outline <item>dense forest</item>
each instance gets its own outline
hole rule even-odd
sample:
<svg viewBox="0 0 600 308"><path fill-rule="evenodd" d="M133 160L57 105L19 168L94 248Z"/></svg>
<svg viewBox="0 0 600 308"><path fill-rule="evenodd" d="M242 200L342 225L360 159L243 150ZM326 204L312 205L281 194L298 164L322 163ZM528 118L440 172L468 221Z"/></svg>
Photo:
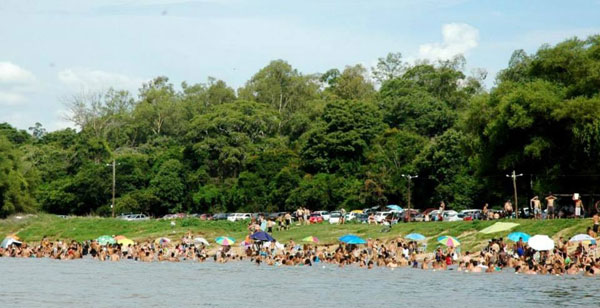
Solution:
<svg viewBox="0 0 600 308"><path fill-rule="evenodd" d="M560 193L591 193L600 192L600 35L582 39L572 38L554 46L544 45L533 55L517 49L506 67L495 78L494 86L488 90L483 86L485 71L464 72L465 60L461 56L449 61L405 63L398 52L386 55L372 69L357 65L306 76L281 59L270 62L236 91L221 80L210 78L206 83L173 85L166 77L158 77L140 87L138 94L112 89L102 93L82 93L69 98L70 120L79 128L47 132L39 122L26 131L0 123L0 217L17 212L44 211L59 214L86 214L109 215L112 195L112 161L116 170L116 212L142 212L156 216L178 212L284 211L304 206L314 210L353 209L389 204L406 205L408 184L403 174L419 175L412 182L412 203L419 208L429 208L443 200L451 209L480 208L485 201L496 207L512 195L512 181L505 176L514 170L525 175L518 180L519 195L524 205L533 194Z"/></svg>

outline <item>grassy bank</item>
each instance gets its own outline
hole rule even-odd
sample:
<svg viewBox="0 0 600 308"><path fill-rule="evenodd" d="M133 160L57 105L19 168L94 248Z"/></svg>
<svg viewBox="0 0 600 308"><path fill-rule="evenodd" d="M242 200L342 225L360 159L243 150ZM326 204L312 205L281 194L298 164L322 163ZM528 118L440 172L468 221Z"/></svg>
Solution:
<svg viewBox="0 0 600 308"><path fill-rule="evenodd" d="M171 221L157 220L131 222L108 218L82 217L61 218L53 215L40 214L19 219L14 216L0 221L0 239L14 232L26 242L37 242L45 235L52 239L56 238L81 241L96 238L101 235L124 235L135 240L146 240L163 236L178 239L189 231L213 241L215 237L226 235L240 241L247 235L246 222L202 221L193 218L175 220L175 226L171 226ZM484 234L476 232L495 223L495 221L476 221L474 222L455 222L403 223L394 225L390 232L381 233L382 226L359 224L338 225L322 224L306 226L292 226L288 231L274 231L273 236L282 243L289 240L299 241L303 238L310 235L318 237L322 243L336 243L338 237L350 233L367 238L389 239L415 232L428 236L428 251L436 246L436 238L440 235L453 235L461 241L463 249L472 250L480 247L493 237L505 237L509 232L500 232L492 234ZM562 235L566 238L579 233L585 233L587 227L592 225L591 219L565 219L552 221L510 220L521 224L511 231L520 231L532 234L545 234L557 238Z"/></svg>

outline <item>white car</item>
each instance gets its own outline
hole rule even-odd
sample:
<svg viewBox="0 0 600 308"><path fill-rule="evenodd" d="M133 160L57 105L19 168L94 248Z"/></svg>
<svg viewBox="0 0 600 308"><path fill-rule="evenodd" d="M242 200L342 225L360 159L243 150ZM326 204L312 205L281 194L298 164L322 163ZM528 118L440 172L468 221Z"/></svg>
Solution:
<svg viewBox="0 0 600 308"><path fill-rule="evenodd" d="M131 215L126 215L123 219L127 221L134 221L149 220L149 218L147 215L143 214L129 214Z"/></svg>
<svg viewBox="0 0 600 308"><path fill-rule="evenodd" d="M377 223L381 223L388 215L392 213L391 211L386 211L384 212L376 212L375 217L375 219Z"/></svg>
<svg viewBox="0 0 600 308"><path fill-rule="evenodd" d="M331 211L329 220L328 220L330 224L339 224L341 221L342 216L340 212L332 212Z"/></svg>
<svg viewBox="0 0 600 308"><path fill-rule="evenodd" d="M233 222L241 220L244 220L251 219L251 214L249 213L233 213L227 217L227 220Z"/></svg>
<svg viewBox="0 0 600 308"><path fill-rule="evenodd" d="M351 221L357 218L357 213L353 212L349 212L351 213L347 213L345 216L346 221Z"/></svg>
<svg viewBox="0 0 600 308"><path fill-rule="evenodd" d="M451 222L454 221L462 221L462 218L459 217L457 212L453 210L447 210L442 212L444 213L442 214L444 222L445 221Z"/></svg>
<svg viewBox="0 0 600 308"><path fill-rule="evenodd" d="M323 218L323 220L328 221L330 218L330 213L327 211L316 211L313 213L320 213Z"/></svg>

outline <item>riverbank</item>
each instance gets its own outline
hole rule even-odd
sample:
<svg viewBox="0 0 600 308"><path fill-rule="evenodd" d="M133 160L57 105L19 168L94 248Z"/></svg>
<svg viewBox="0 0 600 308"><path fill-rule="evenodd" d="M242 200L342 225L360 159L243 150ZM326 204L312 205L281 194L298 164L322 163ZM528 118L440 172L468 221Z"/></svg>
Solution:
<svg viewBox="0 0 600 308"><path fill-rule="evenodd" d="M152 239L159 237L167 237L177 240L189 232L206 238L212 243L217 236L229 236L240 242L247 234L247 222L203 221L194 218L176 219L174 227L169 220L127 221L109 218L89 217L75 217L63 218L48 214L12 216L0 221L0 239L9 234L16 233L24 242L36 242L44 238L82 241L96 238L102 235L123 235L137 241ZM366 238L391 239L411 233L420 233L426 236L429 252L437 246L436 238L441 235L450 235L459 238L463 250L478 250L492 238L505 237L510 231L489 234L477 232L498 221L461 221L459 222L425 222L401 223L393 226L389 232L381 232L383 226L351 223L342 225L333 225L326 223L304 226L292 225L290 230L274 231L272 236L280 242L293 240L299 243L303 237L314 236L320 239L320 244L335 243L340 236L351 233ZM591 219L562 219L560 220L509 220L521 224L511 231L520 231L531 234L545 234L556 239L560 236L567 238L580 233L585 233L587 227L592 225Z"/></svg>

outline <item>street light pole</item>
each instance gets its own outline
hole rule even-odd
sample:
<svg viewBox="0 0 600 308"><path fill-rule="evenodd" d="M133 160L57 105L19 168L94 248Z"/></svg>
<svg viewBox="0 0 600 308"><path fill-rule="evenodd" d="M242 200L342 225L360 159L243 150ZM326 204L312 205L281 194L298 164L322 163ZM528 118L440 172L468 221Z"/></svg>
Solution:
<svg viewBox="0 0 600 308"><path fill-rule="evenodd" d="M506 177L512 178L513 184L514 193L515 209L515 214L517 219L519 215L518 209L518 205L517 190L516 181L517 177L520 177L524 175L522 174L516 174L515 170L513 170L511 175L506 175Z"/></svg>
<svg viewBox="0 0 600 308"><path fill-rule="evenodd" d="M112 202L111 206L112 212L112 216L114 219L115 215L115 201L116 181L116 159L113 158L112 164L105 164L107 165L105 166L110 166L112 165Z"/></svg>
<svg viewBox="0 0 600 308"><path fill-rule="evenodd" d="M411 200L411 180L414 178L418 178L418 175L408 175L402 174L402 177L406 178L408 181L408 188L407 207L409 210L409 214L410 216Z"/></svg>

